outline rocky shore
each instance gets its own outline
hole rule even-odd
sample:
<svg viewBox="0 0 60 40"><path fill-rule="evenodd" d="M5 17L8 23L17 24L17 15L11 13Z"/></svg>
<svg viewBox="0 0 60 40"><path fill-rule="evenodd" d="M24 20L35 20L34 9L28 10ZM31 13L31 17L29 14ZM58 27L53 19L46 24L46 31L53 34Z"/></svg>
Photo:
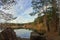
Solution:
<svg viewBox="0 0 60 40"><path fill-rule="evenodd" d="M0 34L0 40L46 40L43 35L39 35L39 34L35 32L31 32L30 38L25 38L17 37L16 34L12 28L7 28L3 30Z"/></svg>
<svg viewBox="0 0 60 40"><path fill-rule="evenodd" d="M16 34L12 28L7 28L3 30L0 34L0 39L3 40L17 40Z"/></svg>
<svg viewBox="0 0 60 40"><path fill-rule="evenodd" d="M0 40L31 40L29 38L25 38L17 37L16 34L12 28L8 28L4 29L1 33L0 31Z"/></svg>

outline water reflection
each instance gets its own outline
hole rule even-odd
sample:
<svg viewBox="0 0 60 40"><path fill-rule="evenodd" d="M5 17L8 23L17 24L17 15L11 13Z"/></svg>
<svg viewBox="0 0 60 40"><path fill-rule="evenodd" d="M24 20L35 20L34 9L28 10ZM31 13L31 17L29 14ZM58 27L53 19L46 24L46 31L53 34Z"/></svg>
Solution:
<svg viewBox="0 0 60 40"><path fill-rule="evenodd" d="M30 33L31 35L32 30L24 29L16 29L13 31L15 31L17 36L23 38L30 38Z"/></svg>
<svg viewBox="0 0 60 40"><path fill-rule="evenodd" d="M0 33L1 32L5 29L0 29Z"/></svg>
<svg viewBox="0 0 60 40"><path fill-rule="evenodd" d="M32 30L26 29L17 29L13 30L16 32L17 37L26 38L30 38L30 37ZM0 29L0 32L4 31Z"/></svg>

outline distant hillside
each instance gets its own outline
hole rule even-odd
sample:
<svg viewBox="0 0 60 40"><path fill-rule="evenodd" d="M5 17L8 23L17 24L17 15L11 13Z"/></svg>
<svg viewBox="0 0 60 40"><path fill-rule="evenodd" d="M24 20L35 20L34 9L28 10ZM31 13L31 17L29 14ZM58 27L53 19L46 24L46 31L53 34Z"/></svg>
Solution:
<svg viewBox="0 0 60 40"><path fill-rule="evenodd" d="M28 25L32 23L26 23L22 24L12 23L0 23L0 28L4 28L9 27L18 29L16 28L26 28L23 26L28 26L26 25L30 26Z"/></svg>
<svg viewBox="0 0 60 40"><path fill-rule="evenodd" d="M31 29L35 31L41 32L41 30L46 31L47 30L47 26L46 28L43 23L38 23L34 24L34 22L30 23L26 23L22 24L10 23L0 23L0 29L8 27L10 27L14 29L18 29L22 28L27 29Z"/></svg>

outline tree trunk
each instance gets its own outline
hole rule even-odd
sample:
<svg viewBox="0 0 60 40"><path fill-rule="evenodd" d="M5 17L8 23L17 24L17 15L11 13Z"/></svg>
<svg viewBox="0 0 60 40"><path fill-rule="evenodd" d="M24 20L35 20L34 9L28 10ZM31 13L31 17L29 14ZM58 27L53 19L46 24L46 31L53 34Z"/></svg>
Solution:
<svg viewBox="0 0 60 40"><path fill-rule="evenodd" d="M52 14L52 30L53 28L52 32L58 31L56 30L57 28L57 20L56 9L57 5L56 7L56 0L52 0L52 8L53 6L52 11L53 9Z"/></svg>
<svg viewBox="0 0 60 40"><path fill-rule="evenodd" d="M60 0L57 0L58 4L57 2L58 10L58 14L59 20L58 18L59 22L58 24L59 24L58 26L58 31L60 36L60 1Z"/></svg>

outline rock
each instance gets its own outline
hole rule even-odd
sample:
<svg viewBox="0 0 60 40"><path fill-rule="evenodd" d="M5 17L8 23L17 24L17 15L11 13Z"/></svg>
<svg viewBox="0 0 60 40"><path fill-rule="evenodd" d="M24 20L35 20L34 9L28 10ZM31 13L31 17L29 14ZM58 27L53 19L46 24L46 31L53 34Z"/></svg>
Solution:
<svg viewBox="0 0 60 40"><path fill-rule="evenodd" d="M22 40L31 40L28 38L22 38Z"/></svg>
<svg viewBox="0 0 60 40"><path fill-rule="evenodd" d="M17 40L22 40L21 37L17 37Z"/></svg>
<svg viewBox="0 0 60 40"><path fill-rule="evenodd" d="M15 33L13 29L11 28L6 28L6 29L2 31L0 36L1 38L1 40L17 40L16 34Z"/></svg>
<svg viewBox="0 0 60 40"><path fill-rule="evenodd" d="M39 33L34 32L32 32L31 35L30 40L46 40L46 38L42 35L37 34Z"/></svg>

